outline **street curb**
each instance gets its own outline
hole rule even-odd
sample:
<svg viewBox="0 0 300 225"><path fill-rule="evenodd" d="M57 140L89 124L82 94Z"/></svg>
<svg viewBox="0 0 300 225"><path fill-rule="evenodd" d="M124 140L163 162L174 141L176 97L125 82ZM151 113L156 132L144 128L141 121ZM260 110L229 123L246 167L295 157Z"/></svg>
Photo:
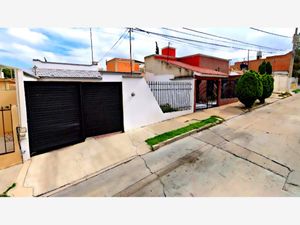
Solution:
<svg viewBox="0 0 300 225"><path fill-rule="evenodd" d="M177 136L173 138L169 139L158 144L154 145L151 147L150 147L152 151L154 151L166 145L174 142L181 139L191 135L197 133L201 131L209 128L221 123L225 121L225 120L221 119L223 120L217 120L219 121L209 124L205 125L202 127L188 132Z"/></svg>

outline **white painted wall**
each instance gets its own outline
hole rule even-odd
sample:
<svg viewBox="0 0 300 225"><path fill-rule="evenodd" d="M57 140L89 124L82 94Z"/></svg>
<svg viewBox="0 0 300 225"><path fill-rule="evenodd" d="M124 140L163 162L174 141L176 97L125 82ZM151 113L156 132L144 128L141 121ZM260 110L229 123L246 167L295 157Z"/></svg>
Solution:
<svg viewBox="0 0 300 225"><path fill-rule="evenodd" d="M287 73L283 73L277 72L273 74L274 82L274 88L273 92L284 92L289 91L290 87L290 78L289 78Z"/></svg>
<svg viewBox="0 0 300 225"><path fill-rule="evenodd" d="M153 73L147 72L144 75L144 79L145 77L146 81L171 81L169 80L174 79L175 76L172 74L164 74L160 75L162 74L158 75Z"/></svg>
<svg viewBox="0 0 300 225"><path fill-rule="evenodd" d="M163 113L161 109L151 91L145 79L123 78L123 96L124 118L124 125L125 131L132 129L163 121L169 119L177 117L183 115L188 114L193 112L193 109L189 110L167 113ZM130 95L134 92L134 96Z"/></svg>

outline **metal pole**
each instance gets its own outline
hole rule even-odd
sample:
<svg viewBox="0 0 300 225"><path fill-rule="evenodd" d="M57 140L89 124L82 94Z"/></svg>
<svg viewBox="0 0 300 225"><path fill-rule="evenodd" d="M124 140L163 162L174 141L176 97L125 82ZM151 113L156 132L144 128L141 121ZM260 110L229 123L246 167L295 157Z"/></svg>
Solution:
<svg viewBox="0 0 300 225"><path fill-rule="evenodd" d="M92 65L94 61L93 54L93 48L92 35L92 28L90 28L90 37L91 47L91 51Z"/></svg>
<svg viewBox="0 0 300 225"><path fill-rule="evenodd" d="M292 55L290 63L289 72L288 76L291 77L292 77L293 72L294 60L295 56L295 52L297 45L298 32L298 28L296 26L295 31L295 32L293 36L293 44L292 51Z"/></svg>
<svg viewBox="0 0 300 225"><path fill-rule="evenodd" d="M248 70L250 70L249 59L249 48L248 51Z"/></svg>
<svg viewBox="0 0 300 225"><path fill-rule="evenodd" d="M132 49L131 36L132 28L129 28L129 36L130 50L130 70L132 76Z"/></svg>

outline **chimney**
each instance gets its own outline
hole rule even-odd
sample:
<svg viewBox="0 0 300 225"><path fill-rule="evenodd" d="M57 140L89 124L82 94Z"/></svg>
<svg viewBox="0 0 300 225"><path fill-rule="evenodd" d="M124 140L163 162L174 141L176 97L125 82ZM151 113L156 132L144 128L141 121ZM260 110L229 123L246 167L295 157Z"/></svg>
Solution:
<svg viewBox="0 0 300 225"><path fill-rule="evenodd" d="M176 56L176 49L172 47L166 47L162 49L162 55L175 58Z"/></svg>

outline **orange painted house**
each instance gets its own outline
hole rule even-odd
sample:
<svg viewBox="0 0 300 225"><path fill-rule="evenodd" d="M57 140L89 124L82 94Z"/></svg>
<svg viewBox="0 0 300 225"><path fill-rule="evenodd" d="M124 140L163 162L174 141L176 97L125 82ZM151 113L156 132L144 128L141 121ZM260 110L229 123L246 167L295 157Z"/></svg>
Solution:
<svg viewBox="0 0 300 225"><path fill-rule="evenodd" d="M292 57L292 52L289 52L289 53L282 55L271 56L264 58L266 59L259 58L261 59L251 60L249 62L249 66L248 68L251 70L258 71L259 65L264 61L269 62L271 63L273 72L280 71L282 71L289 72L289 68ZM232 66L231 65L231 69L236 70L240 70L240 66L243 62L237 62ZM243 61L247 64L248 63L247 61Z"/></svg>
<svg viewBox="0 0 300 225"><path fill-rule="evenodd" d="M131 72L131 66L130 59L118 58L113 58L113 59L106 61L106 70L112 72ZM145 63L142 62L137 60L132 60L132 72L141 72L140 69L140 65Z"/></svg>

